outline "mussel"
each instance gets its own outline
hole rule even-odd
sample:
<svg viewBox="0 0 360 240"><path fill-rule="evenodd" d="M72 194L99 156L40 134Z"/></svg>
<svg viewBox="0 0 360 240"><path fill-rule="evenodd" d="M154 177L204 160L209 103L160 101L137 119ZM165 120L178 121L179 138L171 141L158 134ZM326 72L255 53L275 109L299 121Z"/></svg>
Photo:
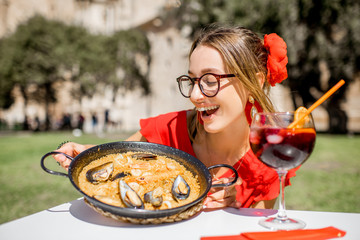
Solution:
<svg viewBox="0 0 360 240"><path fill-rule="evenodd" d="M144 209L144 204L139 196L125 181L121 180L119 180L119 185L120 195L121 199L127 207L131 208L140 209Z"/></svg>
<svg viewBox="0 0 360 240"><path fill-rule="evenodd" d="M129 173L124 172L120 172L114 176L113 176L109 179L112 181L116 181L114 180L119 179L129 175Z"/></svg>
<svg viewBox="0 0 360 240"><path fill-rule="evenodd" d="M160 186L152 191L148 192L144 194L144 201L148 203L150 203L155 207L160 207L162 205L163 201L163 196L162 198L163 190Z"/></svg>
<svg viewBox="0 0 360 240"><path fill-rule="evenodd" d="M183 200L189 197L190 193L190 187L188 184L181 175L178 175L175 180L172 186L172 192L173 196L177 199Z"/></svg>
<svg viewBox="0 0 360 240"><path fill-rule="evenodd" d="M98 184L99 182L103 182L108 180L111 176L113 172L114 168L113 163L111 162L109 162L93 168L87 171L86 176L87 180L92 183L94 184Z"/></svg>
<svg viewBox="0 0 360 240"><path fill-rule="evenodd" d="M157 158L157 156L149 153L135 153L131 155L133 157L139 160L156 160Z"/></svg>

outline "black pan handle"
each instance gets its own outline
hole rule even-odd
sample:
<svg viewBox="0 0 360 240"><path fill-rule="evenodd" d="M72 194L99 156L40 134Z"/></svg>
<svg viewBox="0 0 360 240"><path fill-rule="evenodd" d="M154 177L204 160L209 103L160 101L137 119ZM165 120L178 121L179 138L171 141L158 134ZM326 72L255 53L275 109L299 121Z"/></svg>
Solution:
<svg viewBox="0 0 360 240"><path fill-rule="evenodd" d="M214 168L224 167L227 168L231 169L232 171L235 175L235 177L233 181L226 183L214 184L210 187L227 187L232 185L235 184L238 179L239 176L237 171L236 170L236 169L229 165L225 164L217 164L219 165L215 165L208 167L208 170L210 170Z"/></svg>
<svg viewBox="0 0 360 240"><path fill-rule="evenodd" d="M57 175L61 176L68 177L68 174L51 170L46 167L45 166L44 162L47 157L51 155L60 154L64 155L66 157L72 161L73 161L73 158L70 156L66 154L61 152L54 151L52 152L46 153L41 159L41 166L44 171L50 174Z"/></svg>

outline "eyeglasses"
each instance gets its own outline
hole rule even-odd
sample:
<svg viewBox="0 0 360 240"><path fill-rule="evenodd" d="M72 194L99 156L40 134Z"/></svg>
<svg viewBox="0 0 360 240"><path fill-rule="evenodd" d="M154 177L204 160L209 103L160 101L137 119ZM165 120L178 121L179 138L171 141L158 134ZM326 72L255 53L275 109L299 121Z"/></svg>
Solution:
<svg viewBox="0 0 360 240"><path fill-rule="evenodd" d="M212 97L216 96L219 91L220 85L220 79L225 78L235 77L235 75L233 74L228 74L220 75L211 73L207 73L198 78L192 78L186 75L181 76L176 79L178 83L179 89L181 93L184 97L189 98L194 87L196 80L201 91L204 95L208 97Z"/></svg>

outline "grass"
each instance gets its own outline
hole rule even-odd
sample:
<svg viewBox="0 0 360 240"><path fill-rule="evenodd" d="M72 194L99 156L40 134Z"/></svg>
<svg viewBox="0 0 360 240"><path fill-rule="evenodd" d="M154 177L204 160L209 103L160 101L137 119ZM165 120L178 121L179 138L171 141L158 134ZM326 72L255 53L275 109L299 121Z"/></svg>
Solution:
<svg viewBox="0 0 360 240"><path fill-rule="evenodd" d="M297 171L297 175L292 181L292 186L286 189L285 194L288 209L295 209L321 211L356 212L360 214L360 136L349 137L345 135L318 135L315 148L313 153L304 165Z"/></svg>
<svg viewBox="0 0 360 240"><path fill-rule="evenodd" d="M64 140L68 140L81 143L89 143L98 144L125 139L127 135L125 136L112 136L112 138L99 138L94 135L84 135L80 137L74 137L70 132L60 133L29 133L0 136L0 161L1 165L0 172L0 180L1 184L0 191L0 223L2 223L28 215L75 199L82 196L73 187L67 178L59 176L51 175L43 171L40 165L40 159L44 154L53 150ZM54 170L63 171L50 156L45 161L48 168Z"/></svg>
<svg viewBox="0 0 360 240"><path fill-rule="evenodd" d="M126 139L129 134L112 135L99 138L93 135L84 135L80 137L75 137L69 132L47 133L18 133L0 135L0 179L1 183L0 192L0 223L7 222L75 199L81 196L73 187L67 178L51 175L43 171L40 166L40 159L46 153L55 149L59 143L65 140L69 140L81 143L89 143L98 144ZM287 209L325 211L360 212L360 164L359 160L360 152L360 136L355 137L318 135L315 150L307 162L298 171L296 177L292 179L292 186L286 189L286 197ZM46 162L46 166L54 170L61 170L50 156Z"/></svg>

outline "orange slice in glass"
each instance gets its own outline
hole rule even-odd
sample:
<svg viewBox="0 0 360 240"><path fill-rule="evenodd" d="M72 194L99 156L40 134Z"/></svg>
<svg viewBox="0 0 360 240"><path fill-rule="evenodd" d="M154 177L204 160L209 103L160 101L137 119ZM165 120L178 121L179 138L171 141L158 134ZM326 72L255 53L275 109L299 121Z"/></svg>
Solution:
<svg viewBox="0 0 360 240"><path fill-rule="evenodd" d="M297 108L294 115L294 121L296 121L302 117L302 116L306 114L307 110L306 108L301 106L302 107ZM310 121L308 114L307 116L306 116L300 121L299 121L295 127L298 128L302 128L304 126L306 122Z"/></svg>

